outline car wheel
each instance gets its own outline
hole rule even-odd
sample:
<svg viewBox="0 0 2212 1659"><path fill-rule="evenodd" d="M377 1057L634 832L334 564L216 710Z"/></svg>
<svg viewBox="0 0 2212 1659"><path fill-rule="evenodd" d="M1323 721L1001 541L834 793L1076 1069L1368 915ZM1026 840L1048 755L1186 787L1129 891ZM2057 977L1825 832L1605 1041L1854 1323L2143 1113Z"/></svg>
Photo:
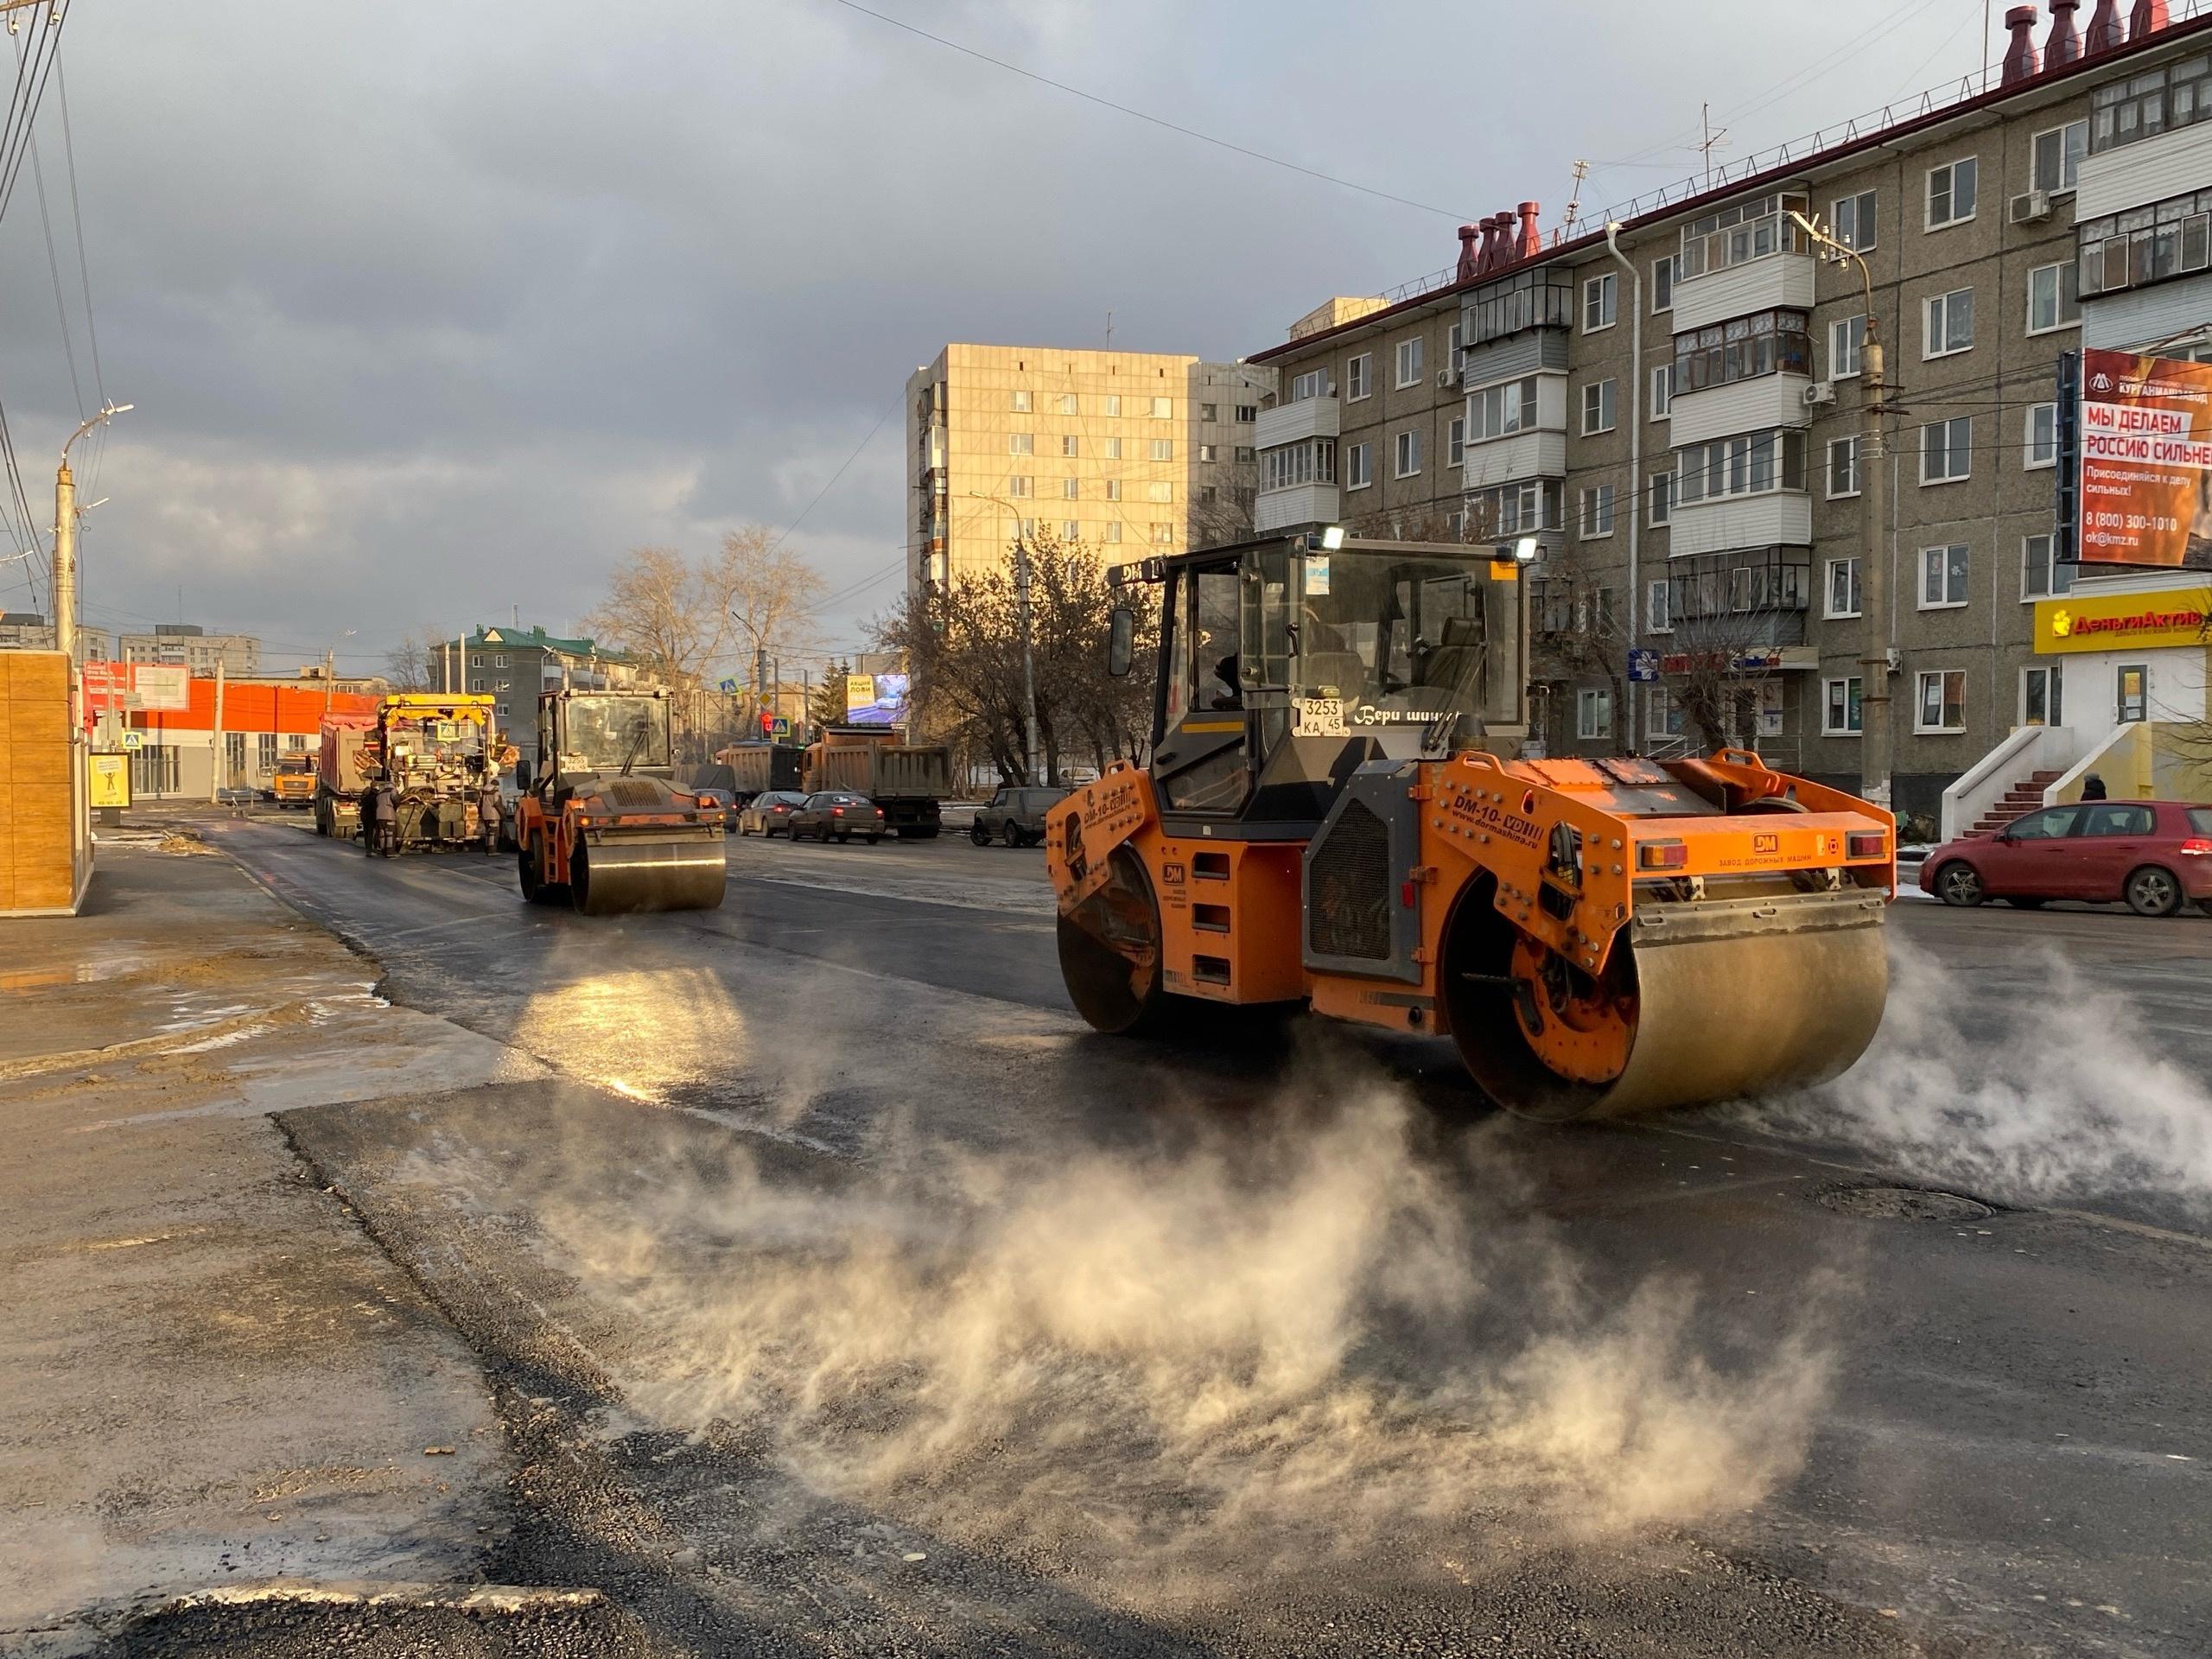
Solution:
<svg viewBox="0 0 2212 1659"><path fill-rule="evenodd" d="M987 847L990 841L990 832L988 826L979 818L971 826L969 836L972 843L979 847Z"/></svg>
<svg viewBox="0 0 2212 1659"><path fill-rule="evenodd" d="M865 836L866 844L872 846L879 843L881 839L881 834L870 834Z"/></svg>
<svg viewBox="0 0 2212 1659"><path fill-rule="evenodd" d="M836 836L837 842L842 845L849 844L851 838L849 832L839 832Z"/></svg>
<svg viewBox="0 0 2212 1659"><path fill-rule="evenodd" d="M2183 895L2178 880L2163 867L2145 866L2131 874L2124 888L2127 904L2139 914L2148 917L2172 916L2181 906Z"/></svg>
<svg viewBox="0 0 2212 1659"><path fill-rule="evenodd" d="M1986 894L1981 879L1973 867L1955 861L1937 871L1935 890L1946 904L1959 907L1974 907L1982 903Z"/></svg>

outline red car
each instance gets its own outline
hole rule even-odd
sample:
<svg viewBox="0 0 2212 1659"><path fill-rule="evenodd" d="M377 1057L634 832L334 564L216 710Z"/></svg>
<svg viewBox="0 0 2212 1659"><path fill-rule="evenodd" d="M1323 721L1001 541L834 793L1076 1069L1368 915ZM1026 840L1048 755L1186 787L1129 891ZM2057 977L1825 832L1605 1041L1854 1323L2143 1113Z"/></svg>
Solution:
<svg viewBox="0 0 2212 1659"><path fill-rule="evenodd" d="M1955 839L1932 850L1920 868L1922 888L1953 906L1971 906L1993 897L2029 910L2056 899L2101 903L2126 902L2140 915L2169 916L2193 899L2202 910L2212 905L2212 807L2170 802L2107 800L2041 809L2015 819L1991 836Z"/></svg>

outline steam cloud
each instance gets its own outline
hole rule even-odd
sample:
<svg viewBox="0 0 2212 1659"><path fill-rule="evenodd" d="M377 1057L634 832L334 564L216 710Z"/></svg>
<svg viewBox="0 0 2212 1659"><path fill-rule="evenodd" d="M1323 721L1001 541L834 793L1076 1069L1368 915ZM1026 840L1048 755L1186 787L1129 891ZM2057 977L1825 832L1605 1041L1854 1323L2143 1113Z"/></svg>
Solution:
<svg viewBox="0 0 2212 1659"><path fill-rule="evenodd" d="M696 1184L645 1195L595 1184L543 1216L556 1255L640 1332L624 1386L629 1408L672 1427L727 1424L817 1490L965 1540L1192 1567L1210 1551L1305 1551L1367 1545L1404 1525L1454 1525L1502 1509L1580 1530L1681 1521L1750 1506L1796 1471L1829 1381L1813 1294L1788 1335L1756 1343L1751 1362L1719 1365L1700 1351L1693 1287L1667 1279L1599 1289L1542 1222L1516 1214L1499 1186L1500 1147L1479 1130L1444 1151L1414 1143L1435 1128L1393 1088L1313 1067L1304 1092L1255 1121L1176 1134L1174 1147L970 1155L944 1191L897 1173L922 1164L888 1155L855 1181L829 1188L769 1177L744 1151Z"/></svg>

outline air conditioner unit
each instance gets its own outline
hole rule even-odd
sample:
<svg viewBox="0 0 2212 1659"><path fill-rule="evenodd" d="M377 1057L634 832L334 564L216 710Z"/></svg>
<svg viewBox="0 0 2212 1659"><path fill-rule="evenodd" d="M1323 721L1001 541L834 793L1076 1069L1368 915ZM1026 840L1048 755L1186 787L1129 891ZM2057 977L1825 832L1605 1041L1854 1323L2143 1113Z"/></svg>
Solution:
<svg viewBox="0 0 2212 1659"><path fill-rule="evenodd" d="M2020 225L2041 221L2050 216L2052 207L2050 194L2043 190L2031 190L2010 199L2009 219L2012 225Z"/></svg>
<svg viewBox="0 0 2212 1659"><path fill-rule="evenodd" d="M1837 395L1834 385L1829 382L1815 382L1803 388L1802 395L1803 404L1808 407L1819 407L1834 404Z"/></svg>
<svg viewBox="0 0 2212 1659"><path fill-rule="evenodd" d="M1436 371L1435 384L1439 389L1447 388L1453 385L1457 378L1455 371L1447 368Z"/></svg>

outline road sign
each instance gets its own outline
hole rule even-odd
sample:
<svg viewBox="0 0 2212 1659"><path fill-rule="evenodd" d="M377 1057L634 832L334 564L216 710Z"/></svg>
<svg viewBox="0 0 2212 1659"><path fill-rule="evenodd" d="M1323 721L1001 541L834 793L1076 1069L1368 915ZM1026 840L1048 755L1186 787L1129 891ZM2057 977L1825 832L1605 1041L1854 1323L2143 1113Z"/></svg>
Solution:
<svg viewBox="0 0 2212 1659"><path fill-rule="evenodd" d="M1633 683L1650 683L1658 682L1660 664L1657 650L1646 648L1631 648L1628 653L1628 680Z"/></svg>
<svg viewBox="0 0 2212 1659"><path fill-rule="evenodd" d="M727 696L735 696L739 690L738 682L733 677L725 677L718 683L718 690Z"/></svg>
<svg viewBox="0 0 2212 1659"><path fill-rule="evenodd" d="M760 717L761 728L765 736L773 739L788 738L792 731L790 717L771 715L764 712Z"/></svg>
<svg viewBox="0 0 2212 1659"><path fill-rule="evenodd" d="M121 735L122 747L126 751L138 751L143 747L143 734L137 730L126 730Z"/></svg>

